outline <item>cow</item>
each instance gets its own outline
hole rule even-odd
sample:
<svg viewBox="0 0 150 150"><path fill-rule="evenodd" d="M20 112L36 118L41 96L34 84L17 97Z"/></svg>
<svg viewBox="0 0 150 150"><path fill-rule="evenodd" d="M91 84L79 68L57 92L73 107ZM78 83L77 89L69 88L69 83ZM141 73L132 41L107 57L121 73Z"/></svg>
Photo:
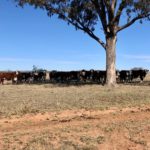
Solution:
<svg viewBox="0 0 150 150"><path fill-rule="evenodd" d="M46 71L35 71L37 72L32 72L33 77L33 81L36 82L42 82L46 80Z"/></svg>
<svg viewBox="0 0 150 150"><path fill-rule="evenodd" d="M91 70L92 72L92 76L91 74L92 80L93 82L97 82L103 84L106 82L106 71L100 70Z"/></svg>
<svg viewBox="0 0 150 150"><path fill-rule="evenodd" d="M15 83L17 79L18 75L18 72L0 72L0 84L4 84L4 82L5 80L10 81L12 81L12 83Z"/></svg>
<svg viewBox="0 0 150 150"><path fill-rule="evenodd" d="M0 78L0 84L4 85L4 78Z"/></svg>
<svg viewBox="0 0 150 150"><path fill-rule="evenodd" d="M51 71L49 73L49 78L51 82L53 82L57 79L56 78L55 76L57 71L55 70Z"/></svg>
<svg viewBox="0 0 150 150"><path fill-rule="evenodd" d="M140 78L141 82L142 82L149 71L150 70L144 69L134 69L136 70L131 70L132 74L131 72L131 80L135 79Z"/></svg>
<svg viewBox="0 0 150 150"><path fill-rule="evenodd" d="M64 71L51 71L50 74L50 80L53 82L62 82L60 83L64 82L68 82L70 77L70 72Z"/></svg>
<svg viewBox="0 0 150 150"><path fill-rule="evenodd" d="M79 73L80 81L86 82L87 81L92 81L93 76L92 78L93 74L93 71L95 70L90 69L92 70L86 71L88 70L81 70Z"/></svg>
<svg viewBox="0 0 150 150"><path fill-rule="evenodd" d="M124 82L122 83L127 82L131 82L131 74L132 74L131 70L121 70L119 73L120 82Z"/></svg>
<svg viewBox="0 0 150 150"><path fill-rule="evenodd" d="M33 74L34 73L25 71L23 72L19 72L17 78L17 83L32 83L33 81Z"/></svg>
<svg viewBox="0 0 150 150"><path fill-rule="evenodd" d="M76 81L74 82L79 82L80 80L80 72L78 71L70 71L69 74L69 81L71 82Z"/></svg>
<svg viewBox="0 0 150 150"><path fill-rule="evenodd" d="M70 78L70 72L65 71L62 71L58 72L58 73L60 81L59 79L59 81L62 82L68 82Z"/></svg>
<svg viewBox="0 0 150 150"><path fill-rule="evenodd" d="M99 77L99 81L103 86L105 84L106 80L106 71L101 70L99 71L98 72Z"/></svg>

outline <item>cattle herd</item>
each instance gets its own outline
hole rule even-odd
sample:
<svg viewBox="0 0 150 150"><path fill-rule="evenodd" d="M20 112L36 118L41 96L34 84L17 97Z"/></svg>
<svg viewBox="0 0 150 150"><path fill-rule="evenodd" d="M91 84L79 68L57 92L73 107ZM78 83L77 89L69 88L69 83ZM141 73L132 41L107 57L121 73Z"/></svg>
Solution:
<svg viewBox="0 0 150 150"><path fill-rule="evenodd" d="M99 70L95 70L91 69L92 70L69 71L48 71L44 70L34 71L24 71L6 72L0 72L0 84L4 84L5 81L13 81L11 82L15 84L28 83L71 83L95 83L104 84L106 80L106 71ZM143 81L148 71L147 69L136 69L132 70L126 70L116 71L116 78L118 83L129 83L135 81L133 80L138 78L141 81Z"/></svg>

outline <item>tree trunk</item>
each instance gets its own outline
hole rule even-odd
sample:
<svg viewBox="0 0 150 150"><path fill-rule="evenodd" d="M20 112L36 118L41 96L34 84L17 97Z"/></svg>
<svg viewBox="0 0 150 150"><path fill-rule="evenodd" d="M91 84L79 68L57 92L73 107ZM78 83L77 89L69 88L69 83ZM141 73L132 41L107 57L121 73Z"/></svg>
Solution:
<svg viewBox="0 0 150 150"><path fill-rule="evenodd" d="M110 87L115 86L116 86L116 35L114 36L110 36L106 38L106 85Z"/></svg>

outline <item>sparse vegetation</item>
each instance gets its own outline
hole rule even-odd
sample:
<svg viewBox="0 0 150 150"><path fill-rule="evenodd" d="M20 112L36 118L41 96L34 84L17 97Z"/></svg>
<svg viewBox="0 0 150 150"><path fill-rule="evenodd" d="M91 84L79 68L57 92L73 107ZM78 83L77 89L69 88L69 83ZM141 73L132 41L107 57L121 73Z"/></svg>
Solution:
<svg viewBox="0 0 150 150"><path fill-rule="evenodd" d="M0 114L5 116L16 115L21 115L29 113L35 113L51 111L59 111L69 109L71 110L76 109L91 109L102 110L109 109L112 107L117 107L122 108L127 107L131 107L150 104L150 91L149 93L150 87L148 86L140 86L120 85L118 88L112 89L107 88L100 85L95 85L73 86L69 86L60 87L56 85L46 84L48 85L9 85L1 86L0 95Z"/></svg>
<svg viewBox="0 0 150 150"><path fill-rule="evenodd" d="M149 77L147 77L144 84L128 85L120 85L119 87L112 89L98 85L70 86L60 86L48 84L42 85L7 85L1 86L0 95L0 149L3 150L67 150L79 150L120 149L125 150L129 149L142 150L150 150L150 131L149 133L150 125L150 94Z"/></svg>

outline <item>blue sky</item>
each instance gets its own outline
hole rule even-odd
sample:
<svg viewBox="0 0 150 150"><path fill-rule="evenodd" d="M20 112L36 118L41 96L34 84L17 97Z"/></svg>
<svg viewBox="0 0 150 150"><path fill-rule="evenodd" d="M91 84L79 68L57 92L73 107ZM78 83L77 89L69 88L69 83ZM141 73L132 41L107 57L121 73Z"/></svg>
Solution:
<svg viewBox="0 0 150 150"><path fill-rule="evenodd" d="M40 10L36 10L33 8L28 6L24 8L15 7L11 0L0 0L0 23L0 70L31 70L33 65L35 65L40 68L43 68L49 70L69 70L90 69L105 69L105 51L97 42L92 39L87 35L81 31L76 31L73 26L69 26L64 22L54 17L52 18L47 17L46 12ZM143 24L135 23L134 25L118 34L117 48L117 54L116 69L130 69L134 67L141 67L145 68L150 69L150 22L144 22Z"/></svg>

